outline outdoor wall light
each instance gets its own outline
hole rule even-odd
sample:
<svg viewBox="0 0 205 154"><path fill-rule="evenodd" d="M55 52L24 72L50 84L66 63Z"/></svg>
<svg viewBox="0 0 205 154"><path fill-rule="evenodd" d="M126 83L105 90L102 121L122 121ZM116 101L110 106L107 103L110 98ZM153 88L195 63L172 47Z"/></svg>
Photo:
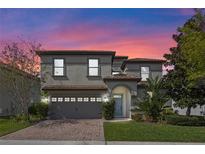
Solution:
<svg viewBox="0 0 205 154"><path fill-rule="evenodd" d="M109 97L106 95L105 95L101 98L103 98L103 102L108 102L109 101Z"/></svg>

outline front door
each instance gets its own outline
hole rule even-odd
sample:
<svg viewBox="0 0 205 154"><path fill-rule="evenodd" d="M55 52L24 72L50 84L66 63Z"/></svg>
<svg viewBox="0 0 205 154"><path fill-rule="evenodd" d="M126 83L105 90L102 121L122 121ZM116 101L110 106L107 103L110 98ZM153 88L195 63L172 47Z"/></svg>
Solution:
<svg viewBox="0 0 205 154"><path fill-rule="evenodd" d="M113 97L115 101L115 109L114 116L117 117L122 117L123 113L122 115L122 95L120 94L117 94L113 95Z"/></svg>

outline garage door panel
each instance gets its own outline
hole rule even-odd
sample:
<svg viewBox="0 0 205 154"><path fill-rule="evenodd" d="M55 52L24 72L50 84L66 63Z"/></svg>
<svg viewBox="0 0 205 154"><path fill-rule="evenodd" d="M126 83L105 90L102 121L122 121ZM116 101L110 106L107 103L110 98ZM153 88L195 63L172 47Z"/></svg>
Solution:
<svg viewBox="0 0 205 154"><path fill-rule="evenodd" d="M49 117L52 119L73 119L71 118L78 119L82 119L97 118L101 118L102 116L102 107L101 103L95 102L73 102L65 103L67 102L63 102L59 103L51 103L49 107Z"/></svg>

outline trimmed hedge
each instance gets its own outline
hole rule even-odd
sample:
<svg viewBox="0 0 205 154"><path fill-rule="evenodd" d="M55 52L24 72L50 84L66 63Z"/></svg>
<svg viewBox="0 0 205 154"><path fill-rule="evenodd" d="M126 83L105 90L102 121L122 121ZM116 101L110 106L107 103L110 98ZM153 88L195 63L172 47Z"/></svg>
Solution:
<svg viewBox="0 0 205 154"><path fill-rule="evenodd" d="M48 112L48 104L44 103L35 103L31 105L28 110L29 114L34 115L35 115L39 116L43 118L47 116Z"/></svg>
<svg viewBox="0 0 205 154"><path fill-rule="evenodd" d="M108 102L103 103L103 116L106 120L110 120L113 119L114 115L114 110L115 102L113 98L112 100L111 100Z"/></svg>
<svg viewBox="0 0 205 154"><path fill-rule="evenodd" d="M166 115L165 118L165 122L166 120L167 124L177 125L184 126L205 126L205 117L199 116L192 116L176 115Z"/></svg>

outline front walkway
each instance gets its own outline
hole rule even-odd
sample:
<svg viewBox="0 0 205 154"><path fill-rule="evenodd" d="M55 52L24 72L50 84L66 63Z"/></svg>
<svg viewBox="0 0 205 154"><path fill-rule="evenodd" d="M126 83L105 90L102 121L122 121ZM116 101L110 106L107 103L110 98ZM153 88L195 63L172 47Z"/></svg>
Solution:
<svg viewBox="0 0 205 154"><path fill-rule="evenodd" d="M99 119L86 119L84 120L49 120L43 121L35 125L18 131L4 136L0 138L0 140L56 140L77 141L104 141L103 120Z"/></svg>
<svg viewBox="0 0 205 154"><path fill-rule="evenodd" d="M111 120L104 120L104 122L123 122L132 121L132 119L130 118L115 118Z"/></svg>

